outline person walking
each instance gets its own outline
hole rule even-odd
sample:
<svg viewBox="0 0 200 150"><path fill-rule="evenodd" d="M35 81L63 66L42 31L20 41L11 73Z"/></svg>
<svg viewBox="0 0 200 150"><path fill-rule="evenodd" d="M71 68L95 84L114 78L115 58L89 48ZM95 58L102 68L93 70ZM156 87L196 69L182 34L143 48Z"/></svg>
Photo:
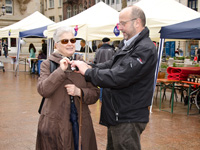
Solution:
<svg viewBox="0 0 200 150"><path fill-rule="evenodd" d="M8 45L6 40L4 38L2 46L3 48L5 58L7 58L8 54Z"/></svg>
<svg viewBox="0 0 200 150"><path fill-rule="evenodd" d="M41 49L40 51L39 49L38 54L38 58L37 56L38 60L42 59L46 59L46 56Z"/></svg>
<svg viewBox="0 0 200 150"><path fill-rule="evenodd" d="M29 55L30 53L29 58L36 58L35 52L36 54L36 49L34 45L32 44L34 43L30 43L29 48Z"/></svg>
<svg viewBox="0 0 200 150"><path fill-rule="evenodd" d="M198 48L197 53L197 61L199 64L200 58L200 48Z"/></svg>
<svg viewBox="0 0 200 150"><path fill-rule="evenodd" d="M119 29L123 35L124 39L119 45L119 49L109 61L91 66L82 61L72 61L72 67L77 66L81 74L85 76L86 81L91 81L94 85L99 86L104 88L102 105L101 109L100 124L107 126L108 129L107 134L107 150L141 150L140 137L146 126L149 121L149 110L148 108L151 104L152 97L153 95L155 71L157 60L157 52L154 44L149 37L149 29L145 27L146 21L145 15L142 9L134 5L124 8L119 15Z"/></svg>
<svg viewBox="0 0 200 150"><path fill-rule="evenodd" d="M39 120L38 127L36 145L36 150L75 150L74 145L75 137L73 137L73 128L70 116L72 98L77 110L78 119L80 120L80 113L82 114L81 137L82 141L80 147L82 147L82 150L97 150L96 139L88 105L94 104L98 100L99 96L99 89L90 83L85 81L83 75L73 72L69 63L69 58L71 61L73 55L75 51L75 44L76 40L74 37L74 29L70 27L58 27L54 33L53 38L55 42L56 50L50 55L48 59L43 61L41 65L40 77L38 79L37 90L41 96L45 97L45 102L44 102ZM56 63L58 67L51 74L50 70L51 62ZM80 112L80 105L81 97L83 101L82 104L82 111Z"/></svg>
<svg viewBox="0 0 200 150"><path fill-rule="evenodd" d="M114 47L110 45L110 39L106 37L102 39L103 44L102 45L96 52L95 54L94 63L96 64L105 62L111 59L111 58L114 54L115 52ZM103 88L100 88L100 98L99 98L102 103L102 98Z"/></svg>
<svg viewBox="0 0 200 150"><path fill-rule="evenodd" d="M102 45L96 52L95 55L94 62L95 64L102 63L106 61L111 59L111 58L114 54L115 52L114 47L110 45L110 39L106 37L102 39L103 44Z"/></svg>
<svg viewBox="0 0 200 150"><path fill-rule="evenodd" d="M89 47L89 53L93 53L92 52L91 48L87 45L86 46L86 41L82 39L80 43L81 46L80 51L81 52L85 52L85 50L88 50Z"/></svg>
<svg viewBox="0 0 200 150"><path fill-rule="evenodd" d="M33 65L37 68L37 72L39 75L40 69L40 63L44 60L42 59L46 59L46 56L41 49L40 51L39 49L37 58L38 60L33 62L34 64Z"/></svg>
<svg viewBox="0 0 200 150"><path fill-rule="evenodd" d="M33 43L30 43L29 48L29 58L36 58L35 52L36 54L36 49ZM32 59L34 60L31 59L30 64L31 62L31 73L35 73L35 68L36 60Z"/></svg>
<svg viewBox="0 0 200 150"><path fill-rule="evenodd" d="M197 55L198 51L198 48L196 46L195 48L194 61L194 62L198 62L198 53Z"/></svg>
<svg viewBox="0 0 200 150"><path fill-rule="evenodd" d="M44 39L42 39L42 50L43 52L46 56L47 58L47 45Z"/></svg>

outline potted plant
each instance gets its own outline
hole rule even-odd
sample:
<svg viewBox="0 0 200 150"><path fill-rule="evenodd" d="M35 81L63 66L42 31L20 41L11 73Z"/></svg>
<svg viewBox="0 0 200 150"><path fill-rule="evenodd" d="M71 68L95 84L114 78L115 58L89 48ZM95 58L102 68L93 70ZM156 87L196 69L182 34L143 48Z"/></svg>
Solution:
<svg viewBox="0 0 200 150"><path fill-rule="evenodd" d="M162 63L160 67L160 70L158 74L158 78L166 78L168 65L166 64L168 63Z"/></svg>

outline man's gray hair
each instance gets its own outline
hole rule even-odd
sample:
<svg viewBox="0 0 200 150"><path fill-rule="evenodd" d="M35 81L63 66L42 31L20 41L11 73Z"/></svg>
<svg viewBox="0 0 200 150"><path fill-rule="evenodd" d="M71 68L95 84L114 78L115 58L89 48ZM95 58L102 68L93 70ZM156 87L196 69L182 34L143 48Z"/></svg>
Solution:
<svg viewBox="0 0 200 150"><path fill-rule="evenodd" d="M57 28L54 33L53 35L53 39L55 43L59 41L61 36L63 35L61 34L68 33L72 33L74 36L75 33L74 28L66 26L62 26L62 27Z"/></svg>

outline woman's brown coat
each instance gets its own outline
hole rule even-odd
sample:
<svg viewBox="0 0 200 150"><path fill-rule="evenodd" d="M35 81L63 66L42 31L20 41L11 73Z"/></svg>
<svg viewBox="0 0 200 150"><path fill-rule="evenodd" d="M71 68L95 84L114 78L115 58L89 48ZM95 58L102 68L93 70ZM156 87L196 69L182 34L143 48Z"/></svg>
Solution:
<svg viewBox="0 0 200 150"><path fill-rule="evenodd" d="M36 147L36 150L74 150L73 141L72 126L70 120L70 99L64 86L67 84L74 84L82 90L84 94L83 98L82 113L82 150L96 150L97 148L95 135L88 105L93 104L98 100L99 96L99 88L95 87L90 83L85 81L84 76L78 73L72 72L69 68L68 71L63 72L59 66L54 72L50 73L50 60L45 60L41 65L41 71L37 87L38 91L41 96L45 97L45 102L42 109L41 115L39 119L38 128ZM51 60L59 64L59 63L62 58L58 53L54 53L48 58ZM75 96L74 99L77 110L79 115L80 105L80 98L77 96Z"/></svg>

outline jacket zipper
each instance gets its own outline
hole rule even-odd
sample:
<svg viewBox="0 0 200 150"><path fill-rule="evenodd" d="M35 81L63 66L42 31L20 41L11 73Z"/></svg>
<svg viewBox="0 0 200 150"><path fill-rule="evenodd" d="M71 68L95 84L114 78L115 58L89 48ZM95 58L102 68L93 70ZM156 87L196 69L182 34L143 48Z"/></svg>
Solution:
<svg viewBox="0 0 200 150"><path fill-rule="evenodd" d="M115 113L116 119L117 122L119 119L119 114L116 110L113 103L112 94L111 95L111 103Z"/></svg>

